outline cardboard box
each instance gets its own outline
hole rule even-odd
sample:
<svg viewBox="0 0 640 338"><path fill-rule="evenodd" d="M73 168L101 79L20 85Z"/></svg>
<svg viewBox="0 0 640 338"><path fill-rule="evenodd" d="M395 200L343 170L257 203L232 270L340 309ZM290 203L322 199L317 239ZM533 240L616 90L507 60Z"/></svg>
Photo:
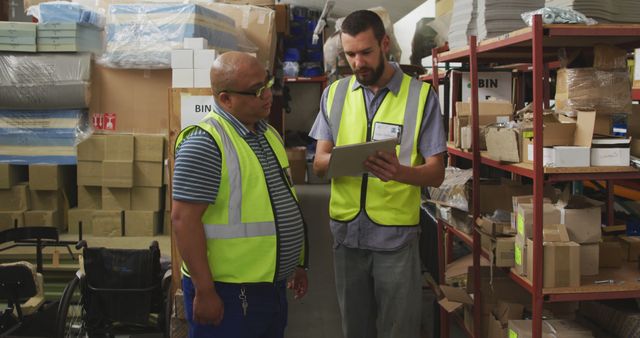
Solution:
<svg viewBox="0 0 640 338"><path fill-rule="evenodd" d="M160 233L159 211L149 211L129 210L124 212L125 216L125 224L124 228L125 236L154 236Z"/></svg>
<svg viewBox="0 0 640 338"><path fill-rule="evenodd" d="M19 184L15 185L9 189L0 189L0 201L3 201L0 204L0 211L30 210L30 202L27 184Z"/></svg>
<svg viewBox="0 0 640 338"><path fill-rule="evenodd" d="M491 99L507 101L512 101L512 76L511 72L500 71L498 72L478 72L477 76L478 86L478 97L480 101L486 101ZM462 101L469 101L471 92L470 79L470 72L462 72Z"/></svg>
<svg viewBox="0 0 640 338"><path fill-rule="evenodd" d="M564 208L560 209L561 215L561 224L565 225L569 234L570 240L580 244L587 243L595 243L599 242L602 236L601 227L601 215L602 211L600 206L585 198L574 196Z"/></svg>
<svg viewBox="0 0 640 338"><path fill-rule="evenodd" d="M57 190L61 188L66 188L66 185L76 181L76 169L74 166L66 165L32 164L29 167L29 185L31 190Z"/></svg>
<svg viewBox="0 0 640 338"><path fill-rule="evenodd" d="M491 240L492 252L495 258L495 263L493 264L497 267L513 267L515 264L515 237L498 237Z"/></svg>
<svg viewBox="0 0 640 338"><path fill-rule="evenodd" d="M108 210L95 210L93 214L92 227L93 235L99 237L119 237L123 236L123 211L119 210L114 211Z"/></svg>
<svg viewBox="0 0 640 338"><path fill-rule="evenodd" d="M630 163L631 148L600 148L592 147L590 151L590 158L592 166L628 166Z"/></svg>
<svg viewBox="0 0 640 338"><path fill-rule="evenodd" d="M553 319L555 320L544 320L542 324L542 337L545 338L559 337L576 338L580 338L593 337L593 336L590 330L582 327L573 321ZM532 320L510 320L508 324L509 332L509 337L516 338L532 338Z"/></svg>
<svg viewBox="0 0 640 338"><path fill-rule="evenodd" d="M590 147L592 140L597 116L595 111L579 111L575 123L563 123L553 116L545 116L543 122L544 127L543 132L543 147L568 146ZM534 134L532 130L524 130L522 133L522 150L523 154L522 158L523 162L533 162L533 142Z"/></svg>
<svg viewBox="0 0 640 338"><path fill-rule="evenodd" d="M63 218L61 213L57 210L30 210L24 212L24 216L25 226L29 227L32 226L51 226L60 228L63 231L67 224L63 224Z"/></svg>
<svg viewBox="0 0 640 338"><path fill-rule="evenodd" d="M640 139L633 139L631 140L630 149L630 154L636 157L640 157Z"/></svg>
<svg viewBox="0 0 640 338"><path fill-rule="evenodd" d="M501 116L506 116L510 117L513 115L514 107L512 103L508 101L503 101L498 100L494 101L482 101L478 102L478 116L492 116L496 117ZM455 103L456 107L456 114L459 116L471 116L471 106L470 101L458 101Z"/></svg>
<svg viewBox="0 0 640 338"><path fill-rule="evenodd" d="M485 128L485 136L487 145L487 149L489 157L497 161L509 162L516 163L520 162L520 145L519 141L520 137L519 131L517 129L493 127L494 126Z"/></svg>
<svg viewBox="0 0 640 338"><path fill-rule="evenodd" d="M275 5L275 13L276 29L276 33L281 33L286 36L288 36L290 31L290 4L285 4L279 3Z"/></svg>
<svg viewBox="0 0 640 338"><path fill-rule="evenodd" d="M132 200L131 202L132 196L131 189L127 188L118 188L102 187L102 210L131 210Z"/></svg>
<svg viewBox="0 0 640 338"><path fill-rule="evenodd" d="M263 7L244 5L231 5L216 3L206 3L202 2L198 4L228 16L235 20L236 26L242 30L250 41L254 43L258 48L257 57L269 72L273 70L274 64L277 38L275 16L275 11L269 8ZM275 1L269 0L265 0L273 5ZM249 2L242 0L245 3ZM261 1L261 4L265 1Z"/></svg>
<svg viewBox="0 0 640 338"><path fill-rule="evenodd" d="M306 179L306 171L307 167L306 160L306 147L295 147L291 148L286 148L286 151L289 163L291 177L294 184L304 184Z"/></svg>
<svg viewBox="0 0 640 338"><path fill-rule="evenodd" d="M163 135L149 135L136 134L134 137L134 161L160 162L164 162L164 158L165 142L164 144L165 136Z"/></svg>
<svg viewBox="0 0 640 338"><path fill-rule="evenodd" d="M518 204L517 221L517 233L524 238L531 238L533 233L533 204L520 203ZM543 225L561 224L561 216L560 211L554 205L547 203L543 203Z"/></svg>
<svg viewBox="0 0 640 338"><path fill-rule="evenodd" d="M581 109L588 109L597 111L600 114L611 114L630 113L632 108L631 99L631 86L628 72L626 70L616 71L607 71L597 70L593 68L578 68L570 69L562 68L557 71L555 100L556 104L556 111L562 113L569 115Z"/></svg>
<svg viewBox="0 0 640 338"><path fill-rule="evenodd" d="M505 223L494 221L486 217L480 217L476 220L476 224L482 229L482 231L492 236L506 235L510 235L515 234L515 228L512 228L510 223Z"/></svg>
<svg viewBox="0 0 640 338"><path fill-rule="evenodd" d="M622 266L623 256L623 249L620 242L616 241L604 241L599 243L600 248L599 251L599 268L618 268Z"/></svg>
<svg viewBox="0 0 640 338"><path fill-rule="evenodd" d="M632 236L620 236L622 249L622 255L623 259L631 262L634 261L638 261L640 254L640 237Z"/></svg>
<svg viewBox="0 0 640 338"><path fill-rule="evenodd" d="M102 187L127 188L131 188L134 184L134 166L132 161L104 161L102 164Z"/></svg>
<svg viewBox="0 0 640 338"><path fill-rule="evenodd" d="M488 337L495 338L509 338L508 335L508 329L503 327L502 326L500 322L496 319L495 315L492 314L489 316L489 320L487 324L488 328Z"/></svg>
<svg viewBox="0 0 640 338"><path fill-rule="evenodd" d="M84 186L78 186L78 209L102 209L102 187Z"/></svg>
<svg viewBox="0 0 640 338"><path fill-rule="evenodd" d="M134 162L133 169L134 170L133 177L133 183L135 187L162 187L163 183L163 172L164 164L160 162L148 162L138 161Z"/></svg>
<svg viewBox="0 0 640 338"><path fill-rule="evenodd" d="M161 188L135 187L131 189L131 209L135 210L156 211L161 210L162 206L163 189Z"/></svg>
<svg viewBox="0 0 640 338"><path fill-rule="evenodd" d="M591 164L590 160L591 156L590 147L574 146L553 146L553 157L550 164L554 167L589 167Z"/></svg>
<svg viewBox="0 0 640 338"><path fill-rule="evenodd" d="M113 114L114 120L107 130L117 132L152 133L167 133L169 128L168 124L169 106L169 89L171 85L171 69L152 70L114 69L95 65L92 70L91 99L90 112L91 116L106 114Z"/></svg>
<svg viewBox="0 0 640 338"><path fill-rule="evenodd" d="M10 229L16 227L20 227L24 226L24 210L18 210L16 211L0 211L0 231L3 230Z"/></svg>
<svg viewBox="0 0 640 338"><path fill-rule="evenodd" d="M78 161L77 166L77 184L80 186L95 186L99 187L102 186L102 162L92 161Z"/></svg>
<svg viewBox="0 0 640 338"><path fill-rule="evenodd" d="M104 161L134 161L134 136L127 134L111 134L107 135L105 143L105 154Z"/></svg>
<svg viewBox="0 0 640 338"><path fill-rule="evenodd" d="M77 234L79 233L80 226L82 226L82 234L92 234L93 232L92 226L93 216L94 210L86 209L73 208L68 211L68 233Z"/></svg>
<svg viewBox="0 0 640 338"><path fill-rule="evenodd" d="M580 245L574 242L545 242L543 244L543 288L562 287L575 287L580 286L581 267L580 258ZM527 238L527 276L533 276L533 241Z"/></svg>
<svg viewBox="0 0 640 338"><path fill-rule="evenodd" d="M444 310L450 313L456 310L465 304L469 305L473 305L473 300L466 291L462 288L453 287L445 285L440 285L439 287L444 297L438 301L438 302Z"/></svg>
<svg viewBox="0 0 640 338"><path fill-rule="evenodd" d="M471 128L472 120L470 116L456 116L452 119L454 126L454 142L456 147L463 149L471 149L472 143L470 132L469 133L469 142L468 147L463 146L462 140L464 137L462 128L467 127ZM487 150L486 144L485 126L494 123L507 122L511 120L511 115L496 116L488 115L486 116L479 116L479 130L480 128L479 138L480 150Z"/></svg>
<svg viewBox="0 0 640 338"><path fill-rule="evenodd" d="M102 135L92 134L89 138L81 142L77 146L77 161L103 161L105 158L105 154L106 136Z"/></svg>
<svg viewBox="0 0 640 338"><path fill-rule="evenodd" d="M33 190L29 189L29 194L31 209L38 210L63 210L68 207L68 203L65 196L64 192L60 189L55 191L43 190Z"/></svg>
<svg viewBox="0 0 640 338"><path fill-rule="evenodd" d="M497 320L501 327L507 328L509 320L518 320L522 318L524 310L524 305L516 303L502 301L500 300L495 307L493 307L492 311L493 317Z"/></svg>
<svg viewBox="0 0 640 338"><path fill-rule="evenodd" d="M27 181L28 177L28 167L24 165L16 165L5 163L0 163L0 189L9 189L20 182Z"/></svg>
<svg viewBox="0 0 640 338"><path fill-rule="evenodd" d="M597 275L599 272L599 252L600 247L598 243L591 244L580 244L580 270L582 276L588 276Z"/></svg>

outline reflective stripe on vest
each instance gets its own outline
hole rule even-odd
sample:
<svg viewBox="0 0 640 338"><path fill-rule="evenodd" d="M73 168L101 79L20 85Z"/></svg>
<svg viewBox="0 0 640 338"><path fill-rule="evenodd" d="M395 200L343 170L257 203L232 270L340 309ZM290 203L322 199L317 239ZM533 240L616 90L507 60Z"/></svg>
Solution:
<svg viewBox="0 0 640 338"><path fill-rule="evenodd" d="M222 149L226 157L229 186L228 224L204 224L206 237L210 239L217 238L235 238L265 236L271 236L276 234L275 226L275 222L266 222L242 223L241 218L242 208L242 183L240 166L238 158L238 154L231 140L218 121L212 118L209 118L202 122L209 124L217 130L222 140Z"/></svg>
<svg viewBox="0 0 640 338"><path fill-rule="evenodd" d="M406 166L416 166L425 162L416 149L429 87L430 86L403 74L401 86L398 93L388 92L381 103L378 111L374 113L371 119L367 116L367 108L363 92L364 88L353 89L355 77L345 78L330 86L325 109L333 135L335 146L371 141L377 123L402 125L400 144L396 149L399 163ZM363 209L371 220L380 225L399 226L412 226L417 224L419 219L420 188L395 181L384 182L370 175L333 178L332 183L330 210L332 219L345 222L352 221ZM367 184L363 185L362 178L367 178ZM343 123L345 128L340 128Z"/></svg>

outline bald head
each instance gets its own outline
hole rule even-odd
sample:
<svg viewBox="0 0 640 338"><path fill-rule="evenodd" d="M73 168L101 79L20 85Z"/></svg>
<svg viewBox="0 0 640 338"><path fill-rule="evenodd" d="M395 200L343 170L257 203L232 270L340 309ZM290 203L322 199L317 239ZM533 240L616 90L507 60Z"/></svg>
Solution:
<svg viewBox="0 0 640 338"><path fill-rule="evenodd" d="M243 79L243 75L247 73L248 71L257 69L264 70L264 68L260 62L254 57L246 53L231 51L221 55L215 60L210 72L212 91L217 94L225 90L237 90L239 83Z"/></svg>

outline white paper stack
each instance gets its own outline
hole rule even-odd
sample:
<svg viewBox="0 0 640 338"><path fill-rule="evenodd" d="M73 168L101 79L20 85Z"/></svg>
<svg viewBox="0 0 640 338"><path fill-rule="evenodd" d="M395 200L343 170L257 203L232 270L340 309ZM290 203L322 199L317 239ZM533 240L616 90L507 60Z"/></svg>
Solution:
<svg viewBox="0 0 640 338"><path fill-rule="evenodd" d="M546 6L575 10L602 23L607 22L630 23L640 23L640 1L636 0L546 0Z"/></svg>
<svg viewBox="0 0 640 338"><path fill-rule="evenodd" d="M103 49L102 34L102 30L93 25L74 23L44 23L38 24L37 31L37 48L39 52L92 52L97 54L101 53Z"/></svg>
<svg viewBox="0 0 640 338"><path fill-rule="evenodd" d="M451 21L448 37L449 48L453 49L466 46L468 45L468 37L472 35L477 35L476 25L477 11L476 12L477 4L477 0L455 0L453 6Z"/></svg>
<svg viewBox="0 0 640 338"><path fill-rule="evenodd" d="M521 18L522 13L539 9L544 7L545 0L477 0L477 10L478 14L477 23L478 41L495 37L526 27L526 25Z"/></svg>
<svg viewBox="0 0 640 338"><path fill-rule="evenodd" d="M36 51L36 23L10 22L0 22L0 51L32 52Z"/></svg>

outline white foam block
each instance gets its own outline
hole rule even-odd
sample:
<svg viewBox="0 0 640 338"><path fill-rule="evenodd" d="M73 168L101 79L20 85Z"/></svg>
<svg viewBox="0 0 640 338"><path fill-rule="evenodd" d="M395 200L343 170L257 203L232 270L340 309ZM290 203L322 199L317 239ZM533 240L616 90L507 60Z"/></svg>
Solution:
<svg viewBox="0 0 640 338"><path fill-rule="evenodd" d="M183 48L185 49L200 50L208 48L208 43L207 39L203 38L184 38L183 43Z"/></svg>
<svg viewBox="0 0 640 338"><path fill-rule="evenodd" d="M209 88L211 87L210 76L210 68L194 68L193 71L194 84L194 88Z"/></svg>
<svg viewBox="0 0 640 338"><path fill-rule="evenodd" d="M194 68L194 50L188 49L180 49L176 50L171 50L171 69L190 69Z"/></svg>
<svg viewBox="0 0 640 338"><path fill-rule="evenodd" d="M194 58L193 69L210 69L212 66L217 56L216 50L208 49L201 50L194 50Z"/></svg>

